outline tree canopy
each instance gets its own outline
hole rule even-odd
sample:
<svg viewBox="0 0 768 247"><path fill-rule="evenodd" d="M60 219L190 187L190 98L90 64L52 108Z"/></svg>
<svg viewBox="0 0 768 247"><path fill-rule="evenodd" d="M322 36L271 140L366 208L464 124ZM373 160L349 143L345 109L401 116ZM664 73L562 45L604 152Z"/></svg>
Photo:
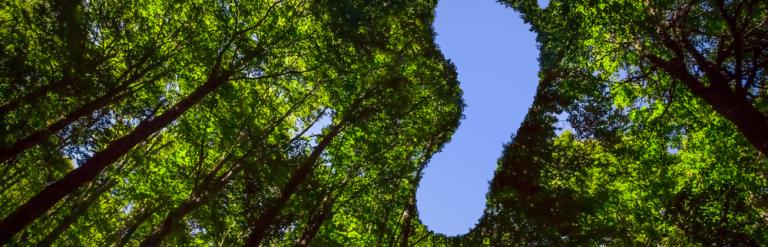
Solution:
<svg viewBox="0 0 768 247"><path fill-rule="evenodd" d="M169 1L165 0L28 1L10 0L0 3L0 241L0 245L19 246L463 246L681 245L768 246L768 81L768 3L760 0L721 1L553 0L543 9L533 0L504 0L500 2L518 11L536 34L540 52L540 80L534 102L519 129L505 146L489 188L485 213L469 234L448 237L431 231L419 220L415 197L424 168L449 140L461 121L464 105L455 67L436 46L432 26L436 1L276 0Z"/></svg>
<svg viewBox="0 0 768 247"><path fill-rule="evenodd" d="M766 152L763 139L768 109L764 108L768 41L768 4L763 1L603 1L555 0L542 10L535 1L508 0L500 2L517 10L537 35L540 52L541 81L535 101L521 127L506 147L491 185L485 214L473 231L455 242L464 245L666 245L760 246L768 244L768 221L766 207Z"/></svg>

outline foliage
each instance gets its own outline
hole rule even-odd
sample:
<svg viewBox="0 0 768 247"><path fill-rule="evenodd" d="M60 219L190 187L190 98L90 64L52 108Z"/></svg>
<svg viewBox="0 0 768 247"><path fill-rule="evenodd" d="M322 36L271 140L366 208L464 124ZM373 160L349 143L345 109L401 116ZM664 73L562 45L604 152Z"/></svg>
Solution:
<svg viewBox="0 0 768 247"><path fill-rule="evenodd" d="M763 60L765 45L765 4L758 1L551 1L546 9L539 8L535 1L502 1L519 12L537 34L540 47L541 81L537 98L517 134L506 147L489 192L486 213L474 230L465 237L456 239L456 245L675 245L765 245L768 234L763 203L766 185L766 161L757 128L745 128L752 123L764 123L765 112L761 105L766 93L756 88L765 84Z"/></svg>
<svg viewBox="0 0 768 247"><path fill-rule="evenodd" d="M590 245L753 246L768 245L768 205L766 92L767 14L765 1L707 1L553 0L544 10L531 0L500 1L520 12L538 36L541 72L536 98L520 128L506 145L491 183L484 215L467 235L449 237L432 232L419 221L415 195L425 165L448 142L461 119L464 106L455 68L436 47L432 25L436 1L283 0L191 1L144 0L136 1L9 1L0 3L0 211L0 242L14 246L137 246L257 246L439 246Z"/></svg>
<svg viewBox="0 0 768 247"><path fill-rule="evenodd" d="M304 235L320 244L372 243L370 228L377 228L375 241L396 243L398 218L418 183L417 176L431 154L438 151L458 125L463 105L454 66L435 48L431 26L435 1L382 2L371 5L361 1L311 1L307 0L189 2L153 1L130 2L93 1L79 2L10 1L2 5L2 109L3 147L2 206L4 241L18 244L65 245L235 245L245 243L270 212L278 212L266 223L264 244L293 245ZM52 205L26 225L8 226L14 211L37 207L40 197ZM40 196L65 181L76 181L79 185L59 199ZM94 177L67 180L98 162L105 153L115 161L98 163L102 167ZM428 235L423 226L416 225L415 234ZM402 205L371 210L371 205ZM116 151L127 142L128 150Z"/></svg>

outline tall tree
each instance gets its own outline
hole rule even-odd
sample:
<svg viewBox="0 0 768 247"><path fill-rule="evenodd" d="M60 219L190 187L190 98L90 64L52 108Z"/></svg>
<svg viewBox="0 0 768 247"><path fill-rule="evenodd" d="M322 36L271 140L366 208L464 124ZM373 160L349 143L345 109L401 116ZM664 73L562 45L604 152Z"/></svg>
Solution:
<svg viewBox="0 0 768 247"><path fill-rule="evenodd" d="M599 74L601 79L612 82L625 81L647 89L670 92L678 82L735 125L749 142L764 155L768 155L768 134L755 130L768 128L768 119L764 103L766 97L765 86L768 81L765 71L768 59L766 55L768 30L766 23L768 5L763 1L750 0L736 1L601 1L597 4L587 1L554 1L545 9L540 9L535 1L527 0L502 1L520 11L524 19L532 24L541 37L547 36L547 42L559 42L560 49L566 50L564 66L581 66L585 69ZM656 93L658 100L674 100L674 93ZM672 80L672 83L654 83L658 80Z"/></svg>
<svg viewBox="0 0 768 247"><path fill-rule="evenodd" d="M157 246L185 216L198 208L220 192L230 181L233 177L238 175L246 166L253 166L262 162L258 160L247 160L262 147L262 140L271 135L275 128L285 121L287 117L293 115L297 107L305 103L305 101L314 91L313 89L304 97L293 105L288 111L279 116L275 116L274 121L270 123L260 135L253 139L257 140L252 147L238 158L234 158L232 153L225 154L211 170L205 175L200 183L194 188L186 200L175 208L171 210L159 226L154 230L152 234L141 243L142 246ZM291 138L291 141L300 136L314 126L315 122L304 127L297 137ZM245 164L247 162L256 164ZM318 118L323 116L321 113ZM234 163L229 166L228 163Z"/></svg>
<svg viewBox="0 0 768 247"><path fill-rule="evenodd" d="M218 1L212 4L197 0L183 3L161 0L130 2L112 0L35 2L11 0L0 4L0 98L0 215L0 240L5 244L125 246L136 245L242 245L251 233L256 242L272 245L409 244L444 242L442 237L432 234L418 221L413 198L422 161L446 142L460 121L463 105L454 66L437 50L431 25L436 1L281 0ZM98 181L111 181L110 186L100 187Z"/></svg>
<svg viewBox="0 0 768 247"><path fill-rule="evenodd" d="M76 203L71 212L63 218L59 224L38 243L37 246L51 246L55 240L88 210L90 206L98 201L98 199L103 193L112 188L116 183L109 181L99 185L93 191Z"/></svg>
<svg viewBox="0 0 768 247"><path fill-rule="evenodd" d="M245 35L263 27L265 19L275 23L280 18L269 18L276 16L270 8L251 24L234 30L232 36L223 38L224 42L216 48L214 60L207 72L204 83L196 88L187 96L156 117L142 122L129 134L113 141L102 150L95 153L79 167L75 169L59 180L47 187L0 221L0 242L4 243L39 216L43 214L57 202L84 184L92 180L104 169L122 156L139 143L145 141L152 134L164 128L202 100L206 95L210 94L230 80L232 75L240 71L232 71L233 66L242 66L250 64L255 60L259 61L265 59L263 52L266 48L263 40L252 45L251 50L240 50L242 57L233 59L231 63L226 61L226 56L230 56L232 46L235 41L241 41ZM274 39L266 42L281 43L290 43L277 35ZM246 48L248 44L241 44ZM236 69L248 69L246 67ZM271 76L280 76L276 74Z"/></svg>
<svg viewBox="0 0 768 247"><path fill-rule="evenodd" d="M259 246L261 242L264 238L267 228L278 215L288 201L302 183L309 177L317 163L321 155L336 136L341 132L342 128L349 124L348 120L342 120L332 126L313 150L304 160L295 172L292 173L288 181L280 191L279 197L272 201L258 219L253 223L251 232L246 243L247 246Z"/></svg>

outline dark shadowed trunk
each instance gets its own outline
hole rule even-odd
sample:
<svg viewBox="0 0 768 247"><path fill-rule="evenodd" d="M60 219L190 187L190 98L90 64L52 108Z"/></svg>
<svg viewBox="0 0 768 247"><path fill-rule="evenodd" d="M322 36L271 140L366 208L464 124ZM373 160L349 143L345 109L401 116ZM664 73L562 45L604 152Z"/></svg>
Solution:
<svg viewBox="0 0 768 247"><path fill-rule="evenodd" d="M62 87L63 82L59 81L55 81L45 85L38 88L34 91L15 99L0 106L0 116L4 116L14 110L18 108L23 104L28 102L32 102L39 99L43 97L51 91L52 91L57 87Z"/></svg>
<svg viewBox="0 0 768 247"><path fill-rule="evenodd" d="M299 247L303 247L308 246L311 241L315 237L323 223L331 216L332 212L333 205L336 198L329 195L324 196L322 201L315 211L311 215L304 230L303 231L300 237L294 246Z"/></svg>
<svg viewBox="0 0 768 247"><path fill-rule="evenodd" d="M54 91L61 91L69 86L73 89L86 86L82 75L87 73L93 70L94 66L89 66L87 62L88 59L86 42L87 33L82 22L85 19L83 11L82 1L78 1L56 0L51 3L55 8L56 12L56 18L58 26L54 34L61 38L66 46L66 60L62 66L63 79L59 81L50 83L37 89L37 90L16 100L7 103L0 107L0 115L4 116L15 108L19 107L21 103L43 97L49 92ZM27 148L16 147L18 142L13 144L9 148L3 147L0 150L0 162L4 162ZM44 138L38 138L37 144Z"/></svg>
<svg viewBox="0 0 768 247"><path fill-rule="evenodd" d="M155 118L140 124L131 133L112 142L104 149L96 153L79 167L70 172L60 180L48 186L10 214L0 222L0 243L7 243L16 234L43 214L63 198L75 191L79 187L93 180L103 170L126 153L137 144L146 140L149 136L165 127L184 113L210 93L228 81L229 72L220 72L218 63L212 70L206 82L197 88L193 92L159 116Z"/></svg>
<svg viewBox="0 0 768 247"><path fill-rule="evenodd" d="M157 206L150 207L142 209L139 213L135 215L127 225L112 236L111 239L106 241L107 244L114 242L114 247L121 247L128 243L133 233L137 230L139 226L143 224L146 220L150 218L159 207Z"/></svg>
<svg viewBox="0 0 768 247"><path fill-rule="evenodd" d="M661 68L675 78L679 80L695 95L701 98L708 104L718 113L733 123L746 139L758 150L764 155L768 155L768 121L768 117L755 108L753 104L747 100L746 96L732 90L727 82L722 77L716 76L706 76L710 81L710 85L705 85L696 77L690 74L685 63L679 56L671 60L667 61L658 57L649 55L648 57L652 64Z"/></svg>
<svg viewBox="0 0 768 247"><path fill-rule="evenodd" d="M229 160L230 154L222 158L204 178L200 185L193 190L186 201L170 212L159 226L141 244L142 247L155 246L159 246L163 240L184 217L204 204L222 190L233 176L241 171L245 166L243 165L244 159L249 158L251 151L255 151L256 147L252 147L251 150L234 162L234 165L227 170L225 174L217 178L219 172ZM281 115L275 117L267 127L264 132L259 135L258 140L263 140L274 131L276 127L288 117L314 93L313 89L297 102L287 111ZM300 133L295 137L297 138L301 136L312 127L318 121L314 121L309 125ZM321 115L316 119L321 119Z"/></svg>
<svg viewBox="0 0 768 247"><path fill-rule="evenodd" d="M38 247L47 246L51 246L56 239L63 233L83 215L98 199L102 194L113 187L116 183L111 181L102 185L94 191L92 191L82 202L74 204L72 211L66 216L61 220L54 230L49 233L46 237L37 244Z"/></svg>
<svg viewBox="0 0 768 247"><path fill-rule="evenodd" d="M720 90L712 88L708 88L708 90L702 93L695 93L699 96L706 102L712 106L714 110L732 122L749 142L764 155L768 156L768 118L755 108L753 104L744 97L739 95L727 88L724 90Z"/></svg>
<svg viewBox="0 0 768 247"><path fill-rule="evenodd" d="M49 125L45 128L37 131L24 138L17 140L8 147L0 147L0 163L4 162L22 153L22 152L39 144L51 135L60 131L79 119L90 115L94 112L104 107L119 101L130 94L128 88L134 83L142 79L152 69L160 65L160 63L154 63L148 66L129 78L118 86L112 89L105 94L91 101L68 113L62 118ZM149 51L144 56L139 63L145 63L155 51ZM131 73L132 69L129 69L120 76L121 80L126 77Z"/></svg>
<svg viewBox="0 0 768 247"><path fill-rule="evenodd" d="M316 146L308 157L292 175L287 183L283 188L281 192L280 197L270 203L270 204L260 216L258 220L252 223L251 232L245 246L259 246L265 236L267 229L272 222L279 214L285 205L298 188L313 172L315 164L323 152L330 144L333 139L339 134L347 121L343 121L332 127L328 134L325 135L320 143Z"/></svg>
<svg viewBox="0 0 768 247"><path fill-rule="evenodd" d="M84 25L81 21L85 19L82 1L57 0L53 2L57 11L58 31L57 35L63 39L67 50L67 60L63 69L64 81L73 84L76 89L83 81L81 75L90 71L85 69L86 60L88 59L86 42L88 34L84 27Z"/></svg>
<svg viewBox="0 0 768 247"><path fill-rule="evenodd" d="M178 224L185 216L203 205L222 189L233 175L240 170L241 165L237 164L218 179L217 180L216 176L220 170L229 159L223 158L212 171L208 173L199 186L192 191L188 197L187 200L171 211L155 230L153 231L151 235L144 239L140 245L141 247L159 246L162 241Z"/></svg>
<svg viewBox="0 0 768 247"><path fill-rule="evenodd" d="M90 115L95 111L118 100L123 97L115 97L121 91L113 90L107 94L97 98L94 100L67 114L62 118L46 127L45 129L37 131L26 137L18 140L8 147L4 147L0 148L0 163L4 162L20 154L24 151L42 142L52 134L56 133L82 117Z"/></svg>

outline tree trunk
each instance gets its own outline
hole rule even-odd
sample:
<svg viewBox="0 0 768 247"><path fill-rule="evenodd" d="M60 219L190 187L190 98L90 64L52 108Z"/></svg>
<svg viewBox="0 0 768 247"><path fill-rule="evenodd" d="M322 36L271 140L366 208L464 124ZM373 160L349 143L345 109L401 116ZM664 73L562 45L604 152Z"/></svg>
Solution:
<svg viewBox="0 0 768 247"><path fill-rule="evenodd" d="M171 211L161 223L140 245L142 247L159 246L162 241L176 226L186 215L192 212L201 206L216 194L223 189L233 175L238 172L242 166L238 164L234 166L219 179L214 179L218 172L225 163L227 159L222 159L220 163L212 171L208 173L203 181L199 186L191 192L187 200Z"/></svg>
<svg viewBox="0 0 768 247"><path fill-rule="evenodd" d="M188 96L154 119L141 123L131 133L112 142L103 150L96 153L82 165L69 173L63 178L47 187L9 215L0 222L0 243L8 243L13 236L43 214L64 197L70 194L82 185L91 181L103 170L126 153L137 144L146 140L149 136L163 128L175 120L207 95L228 81L229 72L219 73L217 64L213 69L206 82L195 90Z"/></svg>
<svg viewBox="0 0 768 247"><path fill-rule="evenodd" d="M88 35L87 31L84 28L85 24L80 21L84 19L82 1L56 0L54 4L59 12L57 17L61 37L64 41L67 49L69 66L70 71L65 70L65 74L72 73L83 72L85 61L87 58L87 51L86 42Z"/></svg>
<svg viewBox="0 0 768 247"><path fill-rule="evenodd" d="M160 64L155 63L143 69L136 74L105 94L81 106L73 111L68 113L64 117L49 125L44 129L35 132L24 138L18 140L8 147L0 147L0 163L4 162L22 153L22 152L39 144L51 135L60 131L74 122L83 117L90 115L95 111L120 100L128 95L127 90L132 84L141 79L153 68ZM152 52L148 52L136 66L147 61ZM131 68L123 73L120 77L123 78L131 72Z"/></svg>
<svg viewBox="0 0 768 247"><path fill-rule="evenodd" d="M162 241L173 229L181 219L201 206L217 193L222 190L229 181L233 175L238 174L243 167L242 161L249 156L247 154L239 158L231 168L220 178L216 180L216 176L223 167L228 159L224 158L207 174L200 186L193 191L185 202L168 214L159 227L140 244L144 247L151 246L158 246ZM314 89L299 101L294 104L289 110L276 118L272 122L260 136L261 139L265 138L282 122L312 95L314 91ZM314 123L304 129L305 131L310 129ZM252 147L251 151L255 150Z"/></svg>
<svg viewBox="0 0 768 247"><path fill-rule="evenodd" d="M165 219L161 222L160 226L153 231L153 233L143 240L140 245L141 247L154 246L159 246L162 241L173 229L178 222L187 214L193 211L203 204L204 199L200 194L193 193L188 199L179 206L170 212L168 214Z"/></svg>
<svg viewBox="0 0 768 247"><path fill-rule="evenodd" d="M412 231L412 219L416 212L416 192L421 179L423 170L426 166L439 144L440 136L436 136L433 140L432 138L426 147L424 152L418 161L419 165L414 176L414 180L411 189L411 194L406 204L402 219L402 229L399 236L399 247L408 247Z"/></svg>
<svg viewBox="0 0 768 247"><path fill-rule="evenodd" d="M57 18L58 30L58 34L65 42L67 50L67 61L62 71L64 75L62 82L74 83L75 87L81 86L82 81L76 74L85 72L92 69L85 66L86 56L86 45L84 37L87 37L87 32L83 29L82 16L82 2L78 1L56 0L53 4L58 13ZM51 83L26 96L2 106L1 111L9 111L21 104L20 100L24 100L44 96L46 92L60 85L62 83ZM20 143L18 141L8 148L3 147L0 150L0 164L26 149L22 145L16 146ZM43 138L37 137L37 143L43 140L46 135Z"/></svg>
<svg viewBox="0 0 768 247"><path fill-rule="evenodd" d="M44 129L37 131L26 137L18 140L8 147L4 147L0 148L0 163L4 162L20 154L24 151L42 142L52 134L56 133L81 118L91 114L95 111L122 98L123 97L115 97L121 91L113 90L105 95L101 96L73 111L67 114L62 118L55 122L49 125Z"/></svg>
<svg viewBox="0 0 768 247"><path fill-rule="evenodd" d="M711 76L707 76L710 81L710 86L704 85L699 79L689 73L686 65L682 59L678 57L670 61L667 61L658 57L649 55L648 57L652 64L661 68L669 74L680 81L695 95L701 98L708 104L718 113L733 123L746 139L759 151L764 155L768 156L768 122L768 117L755 108L753 104L746 99L746 96L733 91L729 86L728 82L719 77Z"/></svg>
<svg viewBox="0 0 768 247"><path fill-rule="evenodd" d="M107 244L114 242L116 247L121 247L128 243L132 235L138 228L144 222L151 217L158 207L156 206L153 208L148 208L137 214L127 226L123 229L114 234L111 240L106 241Z"/></svg>
<svg viewBox="0 0 768 247"><path fill-rule="evenodd" d="M54 230L49 233L46 237L37 244L38 247L47 246L51 246L58 237L63 233L83 215L98 199L103 193L113 187L116 183L110 181L96 189L93 193L85 198L82 203L74 205L72 211L67 216L63 218Z"/></svg>
<svg viewBox="0 0 768 247"><path fill-rule="evenodd" d="M16 99L6 103L0 106L0 116L6 116L7 114L21 106L22 103L31 102L45 96L49 91L51 91L57 87L59 87L64 83L60 81L56 81L42 86L36 89L36 90Z"/></svg>
<svg viewBox="0 0 768 247"><path fill-rule="evenodd" d="M320 156L329 145L333 139L337 136L345 125L347 121L343 121L333 127L330 131L314 149L309 156L291 176L288 182L284 187L279 198L271 203L261 215L257 221L253 223L251 233L247 241L245 246L259 246L265 236L267 228L282 210L285 205L301 184L311 175L315 165Z"/></svg>
<svg viewBox="0 0 768 247"><path fill-rule="evenodd" d="M232 176L240 172L243 167L242 161L249 156L246 154L238 159L232 167L221 178L215 179L218 173L229 159L223 158L205 177L199 188L195 188L186 201L169 213L157 229L141 243L141 247L154 246L159 246L162 241L185 216L200 207L214 195L223 189ZM265 138L282 122L312 95L315 90L311 90L307 95L297 102L286 112L276 118L272 122L260 136L261 139ZM306 127L304 131L308 130L314 125L314 121L313 124ZM255 150L252 147L251 151Z"/></svg>
<svg viewBox="0 0 768 247"><path fill-rule="evenodd" d="M745 98L727 88L723 90L719 90L708 86L708 90L702 93L695 93L699 96L706 102L713 107L714 110L734 124L746 139L759 151L764 155L768 156L768 118L755 108L754 105Z"/></svg>
<svg viewBox="0 0 768 247"><path fill-rule="evenodd" d="M434 142L430 142L427 148L427 150L421 161L422 163L418 169L414 177L414 181L411 190L411 194L408 199L406 203L405 208L402 215L402 228L398 237L400 247L408 247L411 234L412 230L412 219L416 212L416 193L417 187L421 178L421 173L426 164L426 162L429 160L424 158L430 156L431 156L431 150Z"/></svg>
<svg viewBox="0 0 768 247"><path fill-rule="evenodd" d="M326 195L323 199L316 212L313 212L308 222L299 239L294 246L297 247L304 247L309 245L309 244L316 235L322 225L328 218L331 214L333 205L336 198L332 198L330 195Z"/></svg>
<svg viewBox="0 0 768 247"><path fill-rule="evenodd" d="M403 213L402 220L402 228L400 232L399 241L399 247L408 247L409 240L412 229L412 219L415 212L415 193L412 193L407 202L406 207Z"/></svg>

